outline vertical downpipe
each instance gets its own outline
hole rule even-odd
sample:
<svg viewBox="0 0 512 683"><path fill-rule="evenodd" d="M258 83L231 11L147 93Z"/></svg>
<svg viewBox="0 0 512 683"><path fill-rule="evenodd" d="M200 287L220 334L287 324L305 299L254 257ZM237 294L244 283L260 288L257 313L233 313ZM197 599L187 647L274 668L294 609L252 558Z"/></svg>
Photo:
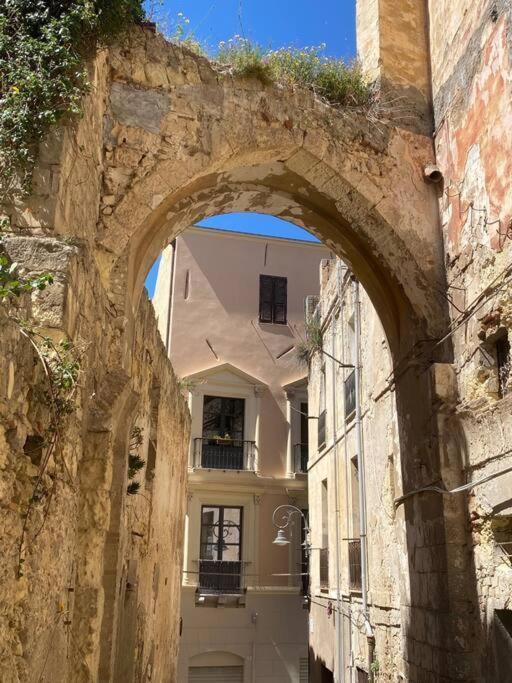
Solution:
<svg viewBox="0 0 512 683"><path fill-rule="evenodd" d="M341 362L344 364L353 362L353 358L347 359L345 355L344 313L345 305L344 299L345 293L342 283L342 272L347 269L341 265L338 261L337 281L338 289L338 297L340 310L341 332ZM345 512L347 523L350 518L350 511L347 482L349 481L348 461L349 463L347 440L347 418L344 410L343 417L343 432L344 454L345 480ZM352 679L352 630L350 626L348 630L348 642L347 644L349 656L349 666L350 670L349 677L350 682ZM351 610L352 604L349 600L347 605L348 613L348 620L351 625Z"/></svg>
<svg viewBox="0 0 512 683"><path fill-rule="evenodd" d="M358 281L354 279L353 287L355 314L356 355L355 364L355 419L358 469L359 479L359 514L360 518L361 574L362 605L369 650L368 660L369 674L372 678L371 665L373 660L374 642L374 634L369 620L367 592L367 531L366 508L365 467L361 412L361 372L362 368L361 359L361 305L359 285Z"/></svg>
<svg viewBox="0 0 512 683"><path fill-rule="evenodd" d="M171 323L173 303L175 276L175 270L176 254L177 244L176 239L171 242L172 251L171 266L171 271L169 289L169 299L167 320L166 327L166 338L165 345L168 357L170 358L171 344Z"/></svg>
<svg viewBox="0 0 512 683"><path fill-rule="evenodd" d="M339 504L340 500L339 491L339 475L337 425L336 376L336 370L334 358L336 357L336 321L333 310L331 317L332 334L331 337L331 365L332 371L331 375L332 379L331 383L332 397L332 435L334 447L333 451L334 463L335 491L335 560L336 582L336 612L337 654L338 683L344 683L344 678L343 625L341 604L340 571L340 553Z"/></svg>

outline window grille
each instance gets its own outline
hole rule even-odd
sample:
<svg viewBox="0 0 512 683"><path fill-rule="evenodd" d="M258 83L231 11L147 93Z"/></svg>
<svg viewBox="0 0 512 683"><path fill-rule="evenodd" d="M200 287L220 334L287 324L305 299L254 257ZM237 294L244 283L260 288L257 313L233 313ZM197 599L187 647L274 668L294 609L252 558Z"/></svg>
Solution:
<svg viewBox="0 0 512 683"><path fill-rule="evenodd" d="M305 658L300 658L299 663L299 683L309 683L309 661L307 657L303 657Z"/></svg>

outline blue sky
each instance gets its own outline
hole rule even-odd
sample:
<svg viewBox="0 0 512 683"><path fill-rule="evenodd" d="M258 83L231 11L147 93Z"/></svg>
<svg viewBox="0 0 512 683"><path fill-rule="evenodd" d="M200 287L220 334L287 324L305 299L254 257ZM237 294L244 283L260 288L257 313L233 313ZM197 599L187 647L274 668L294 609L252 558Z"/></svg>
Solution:
<svg viewBox="0 0 512 683"><path fill-rule="evenodd" d="M190 20L188 26L197 40L214 50L220 41L228 39L236 34L241 34L266 47L277 48L283 46L301 47L326 44L326 55L351 59L355 56L355 0L257 0L156 0L152 3L147 0L146 7L154 6L157 14L171 33L179 11ZM314 239L310 234L290 224L273 217L256 214L230 214L204 220L201 225L223 229L301 239ZM153 295L158 267L158 260L148 275L146 284L149 294Z"/></svg>

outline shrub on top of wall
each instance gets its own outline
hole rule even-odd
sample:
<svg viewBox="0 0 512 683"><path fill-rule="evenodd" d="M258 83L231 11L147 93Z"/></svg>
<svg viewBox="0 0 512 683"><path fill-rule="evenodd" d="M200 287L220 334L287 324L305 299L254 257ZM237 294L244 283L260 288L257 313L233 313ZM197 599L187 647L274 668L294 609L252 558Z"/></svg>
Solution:
<svg viewBox="0 0 512 683"><path fill-rule="evenodd" d="M80 112L81 97L88 88L84 62L99 46L107 44L135 21L143 19L142 0L5 0L0 18L0 202L28 191L38 143L51 125Z"/></svg>
<svg viewBox="0 0 512 683"><path fill-rule="evenodd" d="M259 78L263 83L278 82L292 86L296 85L309 88L333 105L350 106L363 106L370 103L372 91L370 84L356 61L348 63L341 59L324 56L325 44L318 46L302 48L287 47L267 51L239 35L225 43L221 43L216 59L221 63L229 66L235 75Z"/></svg>

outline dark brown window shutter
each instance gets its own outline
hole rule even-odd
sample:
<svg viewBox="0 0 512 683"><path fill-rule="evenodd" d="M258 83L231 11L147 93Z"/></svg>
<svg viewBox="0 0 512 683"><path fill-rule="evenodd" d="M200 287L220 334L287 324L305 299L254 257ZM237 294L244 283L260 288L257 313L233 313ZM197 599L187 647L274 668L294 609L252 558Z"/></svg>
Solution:
<svg viewBox="0 0 512 683"><path fill-rule="evenodd" d="M273 296L273 285L271 276L260 275L260 309L259 314L261 322L272 323Z"/></svg>
<svg viewBox="0 0 512 683"><path fill-rule="evenodd" d="M287 320L287 279L283 277L260 275L260 299L259 318L260 322L269 323L286 324Z"/></svg>

